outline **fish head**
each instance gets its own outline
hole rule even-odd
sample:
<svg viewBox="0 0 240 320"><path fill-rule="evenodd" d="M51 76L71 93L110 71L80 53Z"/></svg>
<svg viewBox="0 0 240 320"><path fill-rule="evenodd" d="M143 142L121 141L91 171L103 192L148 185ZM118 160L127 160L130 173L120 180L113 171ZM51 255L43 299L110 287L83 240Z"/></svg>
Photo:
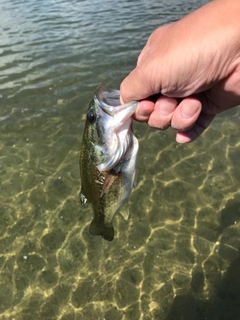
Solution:
<svg viewBox="0 0 240 320"><path fill-rule="evenodd" d="M104 138L105 134L105 130L104 123L105 113L101 111L99 107L93 99L89 104L89 105L86 117L86 121L83 139L84 139L84 145L92 163L96 166L99 163L106 161L106 157L104 151L101 147L105 142Z"/></svg>
<svg viewBox="0 0 240 320"><path fill-rule="evenodd" d="M90 155L91 160L98 169L100 171L106 171L110 170L123 158L132 142L132 115L136 109L137 105L137 100L123 105L120 104L120 91L104 87L99 87L96 92L94 99L90 102L87 114L86 125L87 138L89 142L89 146L88 150Z"/></svg>

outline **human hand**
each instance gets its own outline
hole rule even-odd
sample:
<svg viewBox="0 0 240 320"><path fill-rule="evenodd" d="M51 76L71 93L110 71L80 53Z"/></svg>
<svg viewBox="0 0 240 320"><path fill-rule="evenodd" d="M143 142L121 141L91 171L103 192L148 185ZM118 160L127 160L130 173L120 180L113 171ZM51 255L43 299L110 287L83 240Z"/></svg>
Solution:
<svg viewBox="0 0 240 320"><path fill-rule="evenodd" d="M139 56L137 66L121 84L121 101L125 103L132 100L141 100L134 116L136 120L147 122L149 126L161 129L166 129L170 126L177 131L176 140L180 143L190 142L197 138L209 125L216 114L240 104L240 22L236 18L236 12L240 12L240 4L238 0L215 0L190 14L177 22L161 27L154 31Z"/></svg>

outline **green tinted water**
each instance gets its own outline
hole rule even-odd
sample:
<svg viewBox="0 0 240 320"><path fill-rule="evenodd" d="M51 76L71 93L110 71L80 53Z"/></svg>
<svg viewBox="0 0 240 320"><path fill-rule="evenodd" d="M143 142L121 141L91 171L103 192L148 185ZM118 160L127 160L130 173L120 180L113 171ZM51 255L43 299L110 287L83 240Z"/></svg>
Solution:
<svg viewBox="0 0 240 320"><path fill-rule="evenodd" d="M239 109L229 111L223 115L219 115L204 135L192 144L178 145L175 141L175 133L170 130L164 132L151 129L144 124L134 123L134 131L139 140L140 148L138 167L138 183L130 198L131 218L126 222L119 214L114 218L115 238L110 244L99 237L90 236L88 230L92 215L91 208L81 209L78 202L79 182L78 159L86 109L96 87L100 84L118 88L121 81L134 66L138 53L152 30L161 24L175 20L196 7L201 3L173 1L165 3L138 1L120 1L113 6L109 1L46 1L38 2L29 0L23 1L0 2L1 25L0 64L1 73L0 78L0 174L1 178L0 197L0 319L59 319L63 320L80 319L132 319L159 319L163 320L186 319L230 320L239 318L240 222L239 182L240 178L239 155L240 146Z"/></svg>

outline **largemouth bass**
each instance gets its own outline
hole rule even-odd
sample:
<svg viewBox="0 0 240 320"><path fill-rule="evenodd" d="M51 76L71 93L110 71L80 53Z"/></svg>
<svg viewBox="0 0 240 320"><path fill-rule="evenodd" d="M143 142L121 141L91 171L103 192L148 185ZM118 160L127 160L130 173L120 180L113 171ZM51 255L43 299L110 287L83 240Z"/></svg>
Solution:
<svg viewBox="0 0 240 320"><path fill-rule="evenodd" d="M90 225L89 232L93 235L100 235L108 241L112 241L114 237L114 230L112 220L115 214L119 211L126 220L129 214L127 204L130 195L135 181L136 173L136 166L138 150L138 140L134 135L132 129L132 115L136 109L137 105L136 101L120 105L120 91L103 87L99 87L96 92L94 98L90 103L88 108L85 127L82 142L80 154L80 174L81 182L80 201L82 206L85 207L87 203L91 203L94 211L94 217Z"/></svg>

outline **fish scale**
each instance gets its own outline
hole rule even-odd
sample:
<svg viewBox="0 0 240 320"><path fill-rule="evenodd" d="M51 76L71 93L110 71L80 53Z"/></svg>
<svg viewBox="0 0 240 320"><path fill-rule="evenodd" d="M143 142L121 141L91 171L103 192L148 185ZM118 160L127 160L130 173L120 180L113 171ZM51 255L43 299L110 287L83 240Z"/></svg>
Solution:
<svg viewBox="0 0 240 320"><path fill-rule="evenodd" d="M114 237L114 230L112 222L114 215L118 212L122 213L123 217L127 220L128 216L127 202L133 187L135 179L135 174L138 150L138 142L132 131L132 115L136 109L137 103L136 101L124 105L120 105L120 94L119 90L99 87L95 95L94 100L90 102L81 146L80 157L80 176L81 180L80 201L84 208L89 202L92 205L94 216L89 229L90 234L102 236L105 240L112 241Z"/></svg>

